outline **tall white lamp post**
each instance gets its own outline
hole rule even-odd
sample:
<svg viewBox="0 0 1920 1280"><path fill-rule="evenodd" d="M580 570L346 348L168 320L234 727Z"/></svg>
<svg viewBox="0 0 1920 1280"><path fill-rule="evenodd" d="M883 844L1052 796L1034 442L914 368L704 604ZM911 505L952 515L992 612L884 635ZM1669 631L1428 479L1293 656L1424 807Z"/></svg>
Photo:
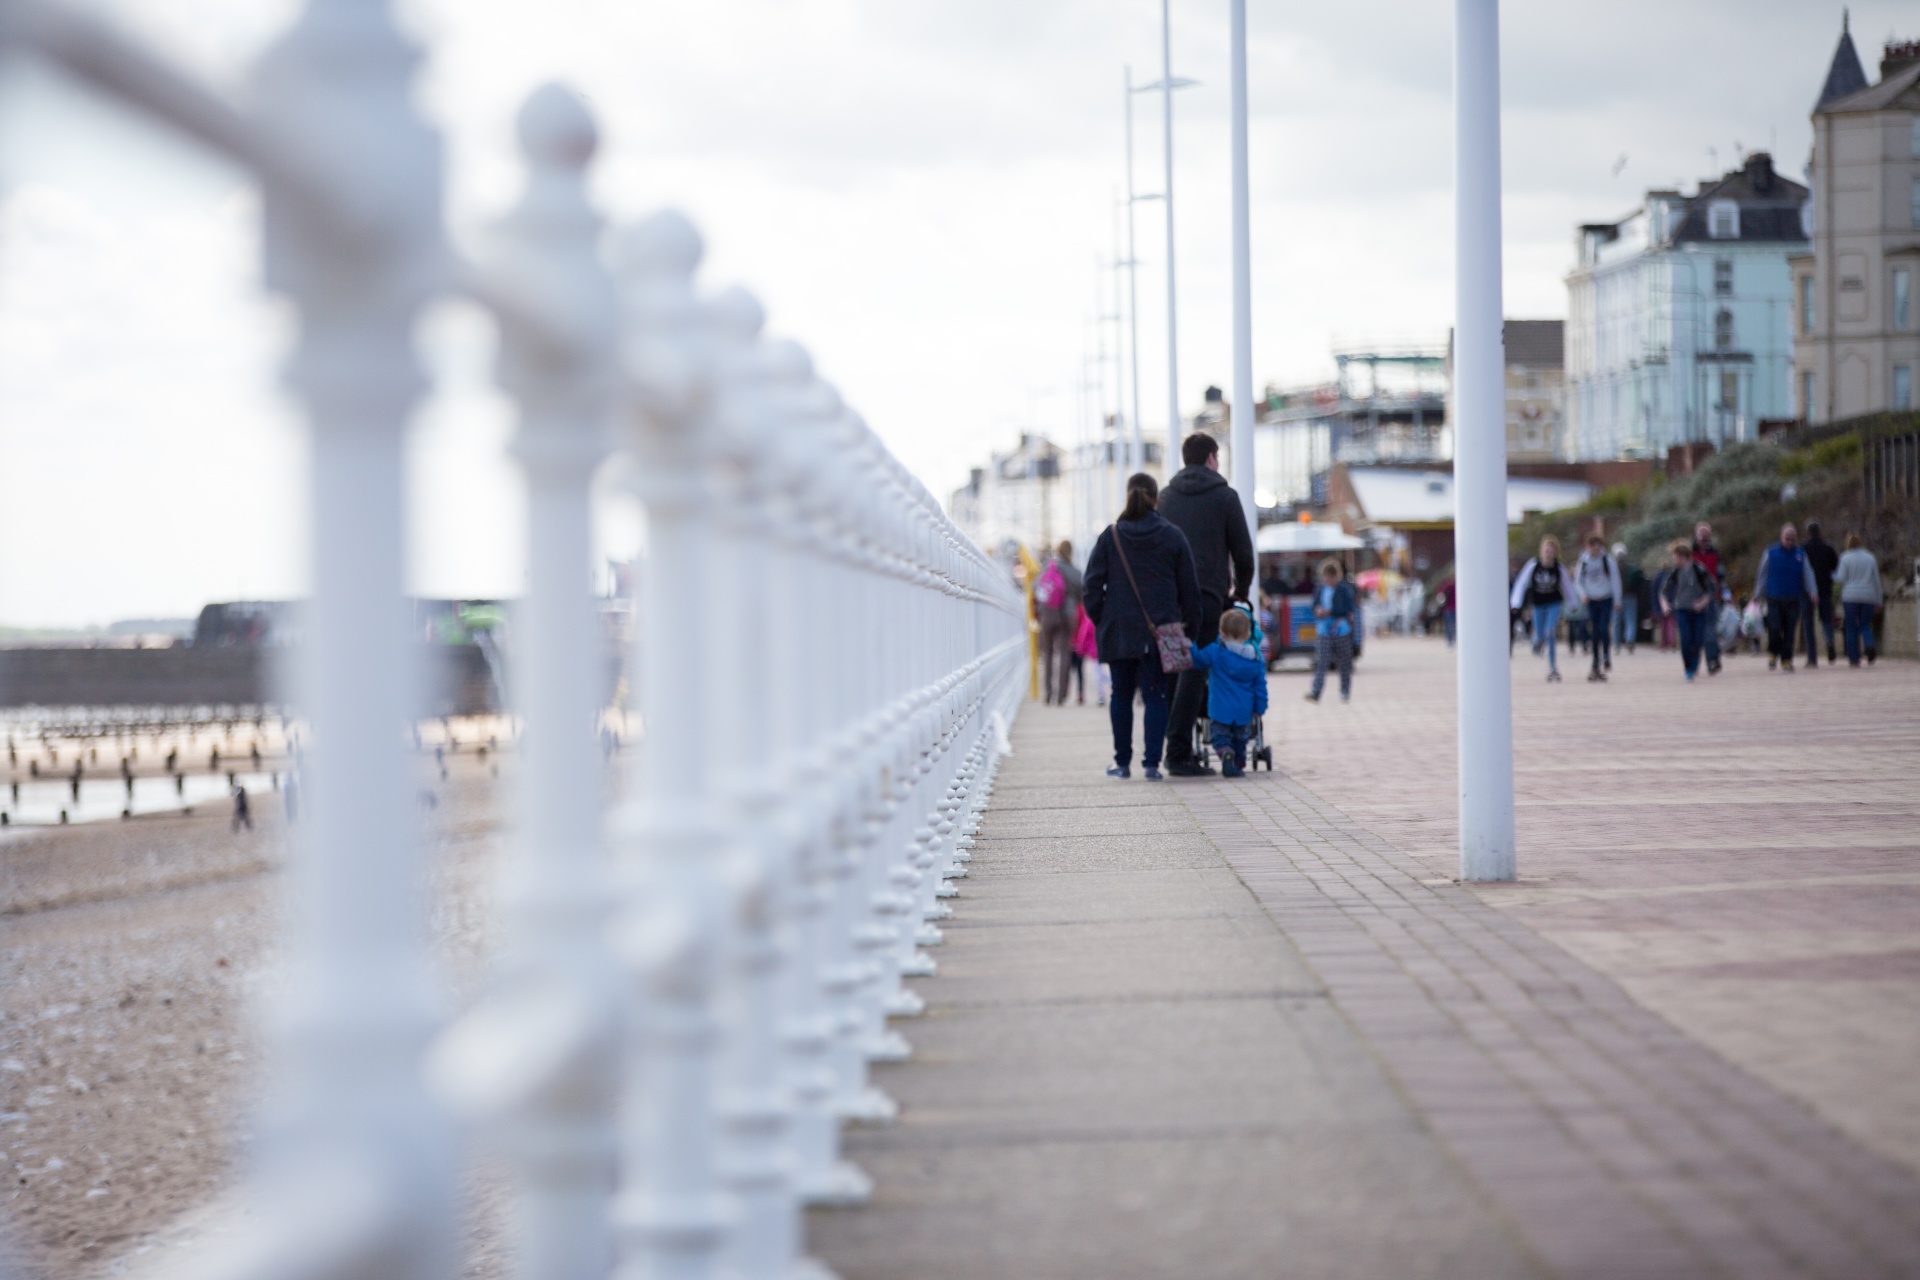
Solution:
<svg viewBox="0 0 1920 1280"><path fill-rule="evenodd" d="M1138 471L1144 462L1140 404L1137 300L1137 273L1138 259L1135 232L1134 206L1142 200L1158 198L1136 194L1133 182L1133 151L1132 108L1134 89L1129 66L1124 74L1125 164L1126 188L1126 265L1128 286L1129 362L1131 373L1131 402L1126 469L1129 474Z"/></svg>
<svg viewBox="0 0 1920 1280"><path fill-rule="evenodd" d="M1130 468L1137 471L1146 462L1142 443L1138 377L1137 286L1137 256L1134 232L1133 206L1140 202L1163 200L1167 201L1169 402L1167 474L1172 475L1179 452L1180 438L1175 310L1175 273L1171 192L1172 178L1171 147L1171 91L1196 85L1197 81L1165 75L1159 81L1137 86L1132 83L1130 67L1125 73L1125 136L1127 199L1127 250L1133 414ZM1165 153L1165 192L1136 194L1133 184L1132 101L1134 93L1163 92L1166 124ZM1163 39L1166 33L1166 15L1163 8ZM1163 47L1163 67L1170 55Z"/></svg>
<svg viewBox="0 0 1920 1280"><path fill-rule="evenodd" d="M1456 0L1454 83L1456 148L1455 539L1459 640L1457 648L1459 822L1461 878L1470 881L1506 881L1516 876L1510 675L1505 632L1508 626L1499 91L1498 0Z"/></svg>
<svg viewBox="0 0 1920 1280"><path fill-rule="evenodd" d="M1249 168L1246 36L1246 0L1230 0L1231 52L1233 299L1233 371L1230 430L1232 483L1239 495L1249 533L1257 529L1257 508L1255 500L1255 408L1252 391Z"/></svg>
<svg viewBox="0 0 1920 1280"><path fill-rule="evenodd" d="M1169 415L1165 472L1169 477L1177 470L1181 440L1181 426L1178 393L1174 207L1173 174L1172 93L1176 86L1171 70L1170 31L1170 0L1162 0L1162 77L1160 83L1163 112L1163 143L1167 294L1168 378Z"/></svg>

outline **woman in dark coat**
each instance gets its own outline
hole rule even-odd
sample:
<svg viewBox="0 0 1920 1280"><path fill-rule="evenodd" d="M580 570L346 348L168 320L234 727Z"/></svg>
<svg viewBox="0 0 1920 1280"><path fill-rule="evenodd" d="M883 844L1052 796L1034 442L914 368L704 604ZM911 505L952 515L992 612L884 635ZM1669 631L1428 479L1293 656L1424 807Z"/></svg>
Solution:
<svg viewBox="0 0 1920 1280"><path fill-rule="evenodd" d="M1107 775L1122 779L1130 777L1134 694L1137 689L1145 704L1143 754L1144 777L1158 781L1168 715L1171 680L1161 670L1152 626L1181 621L1190 637L1200 630L1202 603L1192 550L1184 533L1157 513L1158 486L1152 477L1142 472L1128 479L1126 506L1118 520L1099 535L1085 570L1083 604L1097 630L1098 654L1112 672L1112 695L1108 703L1114 736L1115 764Z"/></svg>

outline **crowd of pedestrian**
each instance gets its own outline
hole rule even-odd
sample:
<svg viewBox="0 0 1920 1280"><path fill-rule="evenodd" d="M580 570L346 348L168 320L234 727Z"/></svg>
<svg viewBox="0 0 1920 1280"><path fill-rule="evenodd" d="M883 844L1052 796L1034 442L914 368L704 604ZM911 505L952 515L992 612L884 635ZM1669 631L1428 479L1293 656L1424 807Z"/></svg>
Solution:
<svg viewBox="0 0 1920 1280"><path fill-rule="evenodd" d="M1615 649L1636 644L1644 591L1657 648L1679 651L1685 680L1721 672L1723 651L1749 643L1757 648L1764 634L1770 670L1795 671L1796 644L1805 667L1818 667L1823 636L1828 664L1838 664L1837 635L1851 667L1876 661L1873 619L1884 598L1877 562L1856 533L1848 535L1844 555L1825 541L1819 521L1808 521L1805 540L1793 523L1782 527L1777 541L1763 550L1756 564L1752 596L1736 602L1710 524L1698 523L1691 539L1673 542L1666 561L1649 582L1641 568L1626 559L1624 546L1593 533L1571 571L1561 561L1558 541L1548 536L1513 579L1509 603L1515 632L1523 622L1530 625L1534 652L1546 656L1548 682L1559 682L1557 630L1567 619L1569 648L1584 648L1592 655L1588 682L1606 681Z"/></svg>
<svg viewBox="0 0 1920 1280"><path fill-rule="evenodd" d="M1113 735L1113 779L1132 777L1136 702L1142 712L1139 759L1147 779L1212 775L1196 726L1204 712L1210 743L1226 777L1242 773L1268 703L1261 620L1248 603L1257 570L1253 541L1239 496L1219 472L1219 445L1204 432L1183 441L1182 468L1162 487L1146 472L1128 478L1124 510L1095 540L1082 573L1067 541L1048 551L1031 579L1042 697L1047 704L1085 703L1087 661L1099 664L1095 697L1106 706ZM1559 628L1567 625L1569 651L1588 655L1588 682L1606 683L1618 651L1633 652L1644 618L1660 650L1678 650L1686 681L1721 671L1723 650L1764 629L1772 668L1793 671L1796 641L1814 666L1823 634L1829 663L1837 662L1836 634L1852 666L1876 660L1873 617L1883 598L1877 563L1858 535L1848 535L1844 554L1827 545L1817 522L1808 522L1806 541L1788 524L1757 562L1753 597L1736 605L1712 528L1703 521L1688 540L1675 541L1653 578L1596 531L1569 565L1556 538L1545 537L1511 582L1510 637L1529 629L1533 651L1546 659L1548 682L1560 683ZM1359 596L1337 559L1321 563L1316 581L1259 583L1264 594L1311 595L1314 624L1314 668L1307 701L1320 702L1330 675L1337 675L1342 702L1351 698L1359 622ZM1451 646L1456 636L1457 587L1449 577L1436 590L1432 605Z"/></svg>

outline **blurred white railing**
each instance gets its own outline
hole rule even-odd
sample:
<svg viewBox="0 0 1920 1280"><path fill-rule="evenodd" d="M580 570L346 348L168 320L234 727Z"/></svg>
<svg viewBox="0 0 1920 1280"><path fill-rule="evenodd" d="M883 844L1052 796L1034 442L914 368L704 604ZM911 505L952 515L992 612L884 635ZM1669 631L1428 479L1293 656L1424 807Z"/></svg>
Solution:
<svg viewBox="0 0 1920 1280"><path fill-rule="evenodd" d="M29 0L0 0L0 42L26 48L251 167L264 191L267 284L293 301L302 322L287 378L312 424L313 589L296 699L311 727L302 843L289 880L296 929L287 988L273 1012L274 1069L242 1205L167 1269L200 1277L448 1277L458 1265L463 1140L492 1141L516 1171L518 1273L531 1278L805 1275L801 1206L861 1203L871 1184L838 1153L842 1125L891 1119L895 1105L867 1082L867 1063L908 1054L888 1020L923 1008L901 978L934 972L929 956L1016 708L1025 624L1013 589L790 343L765 340L753 298L698 287L699 236L671 212L607 238L585 192L597 131L580 100L552 85L533 94L518 117L528 184L479 265L459 261L443 236L439 141L410 105L416 54L394 31L384 0L314 0L259 63L246 103L226 103L78 12ZM417 701L403 592L403 433L425 383L409 335L423 305L454 292L480 300L499 317L502 385L521 406L514 452L528 479L530 590L517 622L522 804L506 905L510 934L489 996L449 1027L440 1024L429 965L427 854L416 832L404 722ZM643 737L628 803L606 815L596 734L600 635L590 599L590 478L612 451L630 451L650 534L637 652Z"/></svg>

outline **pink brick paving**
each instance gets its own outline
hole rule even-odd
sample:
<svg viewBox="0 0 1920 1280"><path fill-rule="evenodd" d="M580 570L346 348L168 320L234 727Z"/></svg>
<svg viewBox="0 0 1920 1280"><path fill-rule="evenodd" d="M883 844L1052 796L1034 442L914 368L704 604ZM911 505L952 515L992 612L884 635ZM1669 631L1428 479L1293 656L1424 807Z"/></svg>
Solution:
<svg viewBox="0 0 1920 1280"><path fill-rule="evenodd" d="M1363 662L1354 704L1301 705L1280 676L1269 730L1286 777L1179 786L1190 811L1312 966L1417 1108L1557 1272L1571 1276L1920 1275L1920 1182L1906 1166L1913 1103L1914 939L1920 936L1920 723L1920 667L1768 675L1762 662L1735 658L1713 683L1684 686L1675 659L1647 651L1617 660L1612 683L1547 685L1524 648L1515 656L1521 885L1477 890L1453 885L1453 739L1451 657L1439 644L1378 642ZM1767 1010L1793 1012L1773 1026L1745 1025Z"/></svg>

